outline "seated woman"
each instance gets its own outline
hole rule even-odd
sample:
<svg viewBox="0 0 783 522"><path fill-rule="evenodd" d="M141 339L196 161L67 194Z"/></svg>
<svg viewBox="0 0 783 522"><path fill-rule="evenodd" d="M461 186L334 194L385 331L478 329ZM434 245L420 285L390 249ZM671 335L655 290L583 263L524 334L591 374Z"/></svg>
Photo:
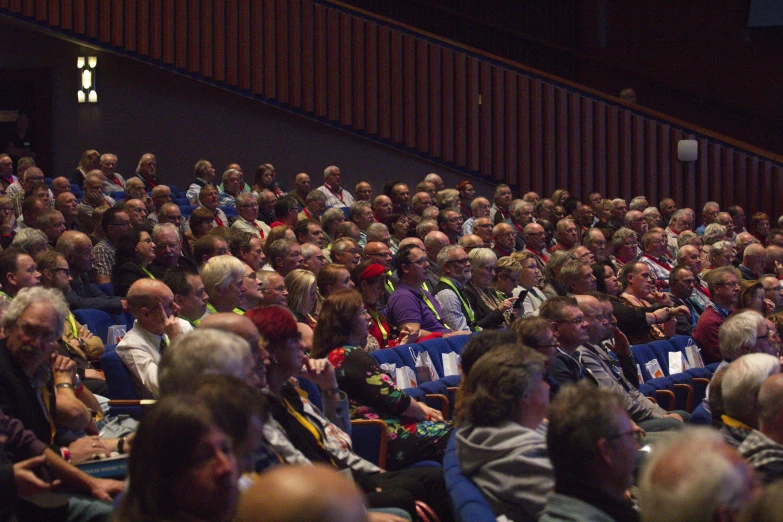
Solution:
<svg viewBox="0 0 783 522"><path fill-rule="evenodd" d="M407 214L395 213L390 216L390 222L391 242L390 249L394 255L399 248L399 243L408 236L408 232L410 223L410 219Z"/></svg>
<svg viewBox="0 0 783 522"><path fill-rule="evenodd" d="M340 289L349 289L354 288L354 284L351 279L351 275L348 268L344 265L337 263L332 263L325 266L320 270L317 279L317 287L322 299L326 299L330 295Z"/></svg>
<svg viewBox="0 0 783 522"><path fill-rule="evenodd" d="M150 234L130 227L120 238L117 247L115 264L112 270L112 281L115 296L125 297L131 285L139 279L146 278L156 279L147 268L155 258L155 250L156 246L152 241Z"/></svg>
<svg viewBox="0 0 783 522"><path fill-rule="evenodd" d="M386 280L386 270L381 264L370 261L364 261L353 270L351 277L356 289L360 292L364 306L370 316L369 333L367 340L367 346L365 351L369 352L379 349L387 348L397 345L396 334L390 326L386 317L384 307L379 305L383 300L385 293L384 284Z"/></svg>
<svg viewBox="0 0 783 522"><path fill-rule="evenodd" d="M543 274L544 278L544 284L542 288L542 293L549 299L559 296L566 296L569 291L558 282L560 271L565 264L570 261L575 259L574 255L568 252L562 251L551 253L548 261L545 266Z"/></svg>
<svg viewBox="0 0 783 522"><path fill-rule="evenodd" d="M315 328L317 320L315 313L317 302L317 298L316 277L312 272L300 269L295 269L288 273L284 280L285 286L288 293L287 300L287 305L294 315L298 323L303 323L311 328Z"/></svg>
<svg viewBox="0 0 783 522"><path fill-rule="evenodd" d="M540 306L547 298L538 287L542 280L542 274L538 267L535 255L531 252L527 251L513 253L511 257L518 262L521 268L521 273L518 281L519 285L514 292L515 296L522 300L521 306L515 303L515 307L521 310L521 316L537 316Z"/></svg>
<svg viewBox="0 0 783 522"><path fill-rule="evenodd" d="M762 245L766 245L766 239L770 229L770 218L765 212L755 212L751 218L748 226L748 230Z"/></svg>
<svg viewBox="0 0 783 522"><path fill-rule="evenodd" d="M537 429L544 419L549 402L549 386L544 379L544 357L519 344L507 344L496 347L479 358L462 384L457 416L462 427L456 432L457 454L462 472L477 485L497 515L503 515L515 521L537 520L543 510L547 496L554 487L554 472L547 454L546 438Z"/></svg>
<svg viewBox="0 0 783 522"><path fill-rule="evenodd" d="M231 520L238 500L238 469L231 438L219 428L207 404L196 397L175 395L162 398L147 412L137 431L128 465L129 485L114 520L120 522L131 522L147 520L192 521L198 520L218 522Z"/></svg>
<svg viewBox="0 0 783 522"><path fill-rule="evenodd" d="M184 234L186 239L189 243L190 249L192 252L194 244L197 240L206 235L215 227L215 217L212 211L204 207L197 207L192 212L188 220L189 226L189 230Z"/></svg>
<svg viewBox="0 0 783 522"><path fill-rule="evenodd" d="M618 277L612 264L608 261L601 262L597 262L592 265L593 273L596 279L596 283L597 291L608 294L612 296L619 296L622 290Z"/></svg>
<svg viewBox="0 0 783 522"><path fill-rule="evenodd" d="M765 298L765 290L763 284L757 280L744 280L739 282L741 288L739 296L738 309L750 309L758 312L765 316L769 315L775 311L775 304L770 300Z"/></svg>
<svg viewBox="0 0 783 522"><path fill-rule="evenodd" d="M467 255L471 268L471 278L464 288L464 294L475 314L476 326L484 329L509 327L513 319L511 311L514 300L509 298L501 298L492 286L498 256L489 248L478 248L473 250Z"/></svg>
<svg viewBox="0 0 783 522"><path fill-rule="evenodd" d="M390 437L388 448L388 468L401 469L421 460L441 460L451 429L444 421L440 412L416 401L394 386L389 377L381 371L376 361L358 347L368 334L368 323L369 315L364 307L360 294L354 290L339 290L324 301L314 335L312 355L316 357L327 357L335 368L340 389L346 392L351 402L352 418L382 418L388 426Z"/></svg>

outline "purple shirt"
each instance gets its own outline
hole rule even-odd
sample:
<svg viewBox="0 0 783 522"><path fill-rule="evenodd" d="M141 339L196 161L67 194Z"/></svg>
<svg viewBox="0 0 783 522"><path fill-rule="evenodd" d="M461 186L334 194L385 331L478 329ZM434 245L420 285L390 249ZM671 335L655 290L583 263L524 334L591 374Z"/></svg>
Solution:
<svg viewBox="0 0 783 522"><path fill-rule="evenodd" d="M399 283L389 299L386 309L386 313L389 323L399 327L407 323L418 323L421 329L433 332L447 333L451 331L440 322L424 300L423 295L430 301L439 316L443 315L438 301L429 293L420 288L414 288L403 283Z"/></svg>

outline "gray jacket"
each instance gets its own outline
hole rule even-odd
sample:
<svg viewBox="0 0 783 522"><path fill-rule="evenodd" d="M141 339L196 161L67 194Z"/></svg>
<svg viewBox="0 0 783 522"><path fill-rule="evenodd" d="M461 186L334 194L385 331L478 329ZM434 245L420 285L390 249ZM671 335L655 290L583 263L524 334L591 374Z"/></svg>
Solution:
<svg viewBox="0 0 783 522"><path fill-rule="evenodd" d="M516 522L535 521L543 510L547 496L554 489L554 478L553 469L547 453L546 441L540 432L529 429L510 421L506 421L496 426L490 427L466 426L457 432L456 451L462 472L477 485L497 515L503 515Z"/></svg>
<svg viewBox="0 0 783 522"><path fill-rule="evenodd" d="M616 522L608 514L592 505L574 497L558 494L553 494L548 498L544 513L539 520L539 522Z"/></svg>

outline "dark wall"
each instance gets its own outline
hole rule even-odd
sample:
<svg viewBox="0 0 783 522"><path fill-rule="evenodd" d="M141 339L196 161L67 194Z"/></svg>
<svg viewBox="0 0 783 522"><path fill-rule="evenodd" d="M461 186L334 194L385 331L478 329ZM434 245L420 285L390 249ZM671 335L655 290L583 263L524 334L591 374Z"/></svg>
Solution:
<svg viewBox="0 0 783 522"><path fill-rule="evenodd" d="M115 152L119 157L119 172L128 175L133 172L141 153L150 152L157 154L159 176L183 189L190 183L194 163L201 158L209 159L218 171L231 162L240 163L251 182L256 165L268 162L275 164L280 185L287 190L293 186L293 177L299 172L309 172L314 187L321 184L324 166L335 164L341 167L345 186L352 188L358 180L369 179L377 195L386 181L397 178L414 184L430 172L438 172L451 187L466 176L420 158L283 110L123 56L85 49L79 45L38 32L0 17L0 71L18 68L42 68L51 70L53 92L51 102L52 150L38 150L39 155L50 156L53 167L46 175L70 175L84 150L92 148L102 152ZM79 55L98 55L96 81L98 104L78 104L76 94L79 83L76 62ZM485 182L473 180L478 193L489 196L494 188Z"/></svg>

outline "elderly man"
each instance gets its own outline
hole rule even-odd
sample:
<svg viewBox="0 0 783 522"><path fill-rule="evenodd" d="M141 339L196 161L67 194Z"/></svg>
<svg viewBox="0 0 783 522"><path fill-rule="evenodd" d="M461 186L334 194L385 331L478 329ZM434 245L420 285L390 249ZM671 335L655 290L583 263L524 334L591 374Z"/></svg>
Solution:
<svg viewBox="0 0 783 522"><path fill-rule="evenodd" d="M765 299L768 299L774 306L774 311L779 312L783 307L783 286L781 286L780 280L773 274L765 274L758 278L764 288L765 295Z"/></svg>
<svg viewBox="0 0 783 522"><path fill-rule="evenodd" d="M76 230L78 225L77 221L78 211L78 202L76 196L69 192L63 193L56 197L55 204L55 209L59 211L63 216L66 230Z"/></svg>
<svg viewBox="0 0 783 522"><path fill-rule="evenodd" d="M38 167L32 166L20 175L20 179L11 187L18 185L20 190L14 192L8 191L7 196L11 201L15 216L18 217L21 212L21 203L27 197L33 195L36 188L42 185L45 187L44 180L44 174ZM49 204L53 204L55 198L52 192L46 188L45 191L48 197L46 199Z"/></svg>
<svg viewBox="0 0 783 522"><path fill-rule="evenodd" d="M751 431L739 447L738 451L756 471L759 477L766 485L783 478L783 374L775 374L766 379L762 385L758 394L757 409L758 428Z"/></svg>
<svg viewBox="0 0 783 522"><path fill-rule="evenodd" d="M182 256L182 237L179 228L169 223L157 225L152 232L152 239L155 244L155 252L156 258L150 264L148 268L155 278L161 279L167 270L174 269L188 268L193 269L197 268L194 261Z"/></svg>
<svg viewBox="0 0 783 522"><path fill-rule="evenodd" d="M227 169L222 175L222 190L219 190L219 206L224 207L236 207L236 198L242 191L242 173L235 169Z"/></svg>
<svg viewBox="0 0 783 522"><path fill-rule="evenodd" d="M161 208L164 204L172 202L172 193L170 188L165 185L159 185L152 189L151 194L154 207L154 212L150 213L148 217L148 220L152 226L156 225L159 221L158 217Z"/></svg>
<svg viewBox="0 0 783 522"><path fill-rule="evenodd" d="M677 241L680 233L688 230L692 230L693 225L692 220L692 216L689 210L685 209L680 209L673 214L665 230L666 231L668 247L668 253L671 258L676 257L676 254L679 247Z"/></svg>
<svg viewBox="0 0 783 522"><path fill-rule="evenodd" d="M463 235L475 233L474 229L477 219L489 216L490 202L485 198L479 197L472 200L470 207L471 214L463 223L462 231Z"/></svg>
<svg viewBox="0 0 783 522"><path fill-rule="evenodd" d="M723 520L736 520L741 508L755 496L758 485L752 469L741 457L737 451L722 441L720 435L707 428L689 428L668 441L663 446L655 448L640 480L638 496L642 522L707 522Z"/></svg>
<svg viewBox="0 0 783 522"><path fill-rule="evenodd" d="M258 204L259 202L258 219L271 226L276 220L274 210L277 200L275 193L269 190L263 190L259 195Z"/></svg>
<svg viewBox="0 0 783 522"><path fill-rule="evenodd" d="M475 313L463 293L463 288L471 276L471 269L467 255L462 247L451 245L440 250L437 258L440 277L433 293L441 307L443 323L454 331L475 331Z"/></svg>
<svg viewBox="0 0 783 522"><path fill-rule="evenodd" d="M740 288L735 268L731 267L722 267L711 270L705 277L711 297L711 304L700 317L693 333L694 342L700 347L705 364L710 364L721 361L719 337L718 333L721 326L737 304Z"/></svg>
<svg viewBox="0 0 783 522"><path fill-rule="evenodd" d="M500 184L496 186L494 194L494 201L489 213L489 217L495 225L505 221L510 224L511 218L509 206L512 200L512 192L509 186L505 184Z"/></svg>
<svg viewBox="0 0 783 522"><path fill-rule="evenodd" d="M555 360L547 373L561 386L574 383L587 377L595 383L595 379L588 373L584 369L575 357L576 349L589 340L587 328L588 324L576 301L573 297L562 297L558 296L547 300L539 308L539 316L551 322L550 327L557 342L559 349L555 355Z"/></svg>
<svg viewBox="0 0 783 522"><path fill-rule="evenodd" d="M495 253L498 259L502 257L509 256L516 251L516 233L513 226L505 222L502 222L494 226L492 233L493 247L492 249Z"/></svg>
<svg viewBox="0 0 783 522"><path fill-rule="evenodd" d="M127 213L123 210L116 208L110 208L104 214L102 220L103 239L93 248L95 275L98 284L109 283L111 282L112 269L115 263L116 251L120 236L127 230L130 224L130 219ZM85 181L85 186L90 182L89 177Z"/></svg>
<svg viewBox="0 0 783 522"><path fill-rule="evenodd" d="M197 240L194 244L194 259L199 267L215 256L230 254L227 238L221 235L214 233L208 233Z"/></svg>
<svg viewBox="0 0 783 522"><path fill-rule="evenodd" d="M697 323L700 316L705 309L693 296L696 279L692 268L686 265L679 264L673 267L670 273L670 290L672 302L678 306L686 306L690 312L690 316L684 315L676 317L676 333L680 335L685 335L690 336Z"/></svg>
<svg viewBox="0 0 783 522"><path fill-rule="evenodd" d="M646 264L649 268L656 285L656 289L660 291L667 291L669 287L669 277L673 262L667 255L667 241L663 233L656 231L646 232L642 237L642 242L643 254L640 261Z"/></svg>
<svg viewBox="0 0 783 522"><path fill-rule="evenodd" d="M627 413L621 397L612 391L581 383L575 386L562 388L550 406L547 444L555 475L555 492L548 499L540 522L550 522L567 520L624 521L637 520L638 515L625 493L633 483L633 472L642 430L634 425Z"/></svg>
<svg viewBox="0 0 783 522"><path fill-rule="evenodd" d="M104 194L103 181L103 175L101 171L92 171L85 176L84 187L85 195L78 207L78 213L77 220L83 229L91 230L91 219L94 209L104 205L113 206L115 201Z"/></svg>
<svg viewBox="0 0 783 522"><path fill-rule="evenodd" d="M480 217L476 219L473 228L473 233L481 238L484 244L487 248L491 248L493 243L492 238L492 233L494 226L491 219L488 217Z"/></svg>
<svg viewBox="0 0 783 522"><path fill-rule="evenodd" d="M427 274L426 281L423 288L428 291L432 292L437 284L439 276L437 266L437 259L439 252L450 244L447 236L444 233L434 230L425 235L423 242L428 261Z"/></svg>
<svg viewBox="0 0 783 522"><path fill-rule="evenodd" d="M301 246L295 241L284 239L280 239L273 242L268 249L268 261L273 270L277 271L284 277L293 270L302 268L303 259L301 253Z"/></svg>
<svg viewBox="0 0 783 522"><path fill-rule="evenodd" d="M353 196L349 192L341 187L341 175L340 168L336 166L328 166L324 171L324 184L316 189L323 192L327 199L327 207L349 207L353 205L355 201Z"/></svg>
<svg viewBox="0 0 783 522"><path fill-rule="evenodd" d="M698 235L703 236L706 228L708 225L716 221L717 216L720 212L720 208L719 203L712 201L706 203L703 207L702 219L702 223L695 231Z"/></svg>
<svg viewBox="0 0 783 522"><path fill-rule="evenodd" d="M546 234L543 227L537 223L530 223L524 227L525 244L526 243L524 251L531 252L535 257L538 268L542 273L549 260L549 253L546 247Z"/></svg>
<svg viewBox="0 0 783 522"><path fill-rule="evenodd" d="M764 267L767 261L766 250L761 244L752 243L747 246L744 251L742 257L742 262L739 267L740 272L744 280L757 280L764 272Z"/></svg>
<svg viewBox="0 0 783 522"><path fill-rule="evenodd" d="M371 261L382 265L386 271L386 275L384 287L388 296L394 291L396 282L392 276L392 262L393 256L391 251L387 244L380 242L369 242L363 252L363 261Z"/></svg>
<svg viewBox="0 0 783 522"><path fill-rule="evenodd" d="M438 229L446 235L449 241L449 244L455 245L462 234L462 219L458 211L451 209L441 210L437 218Z"/></svg>
<svg viewBox="0 0 783 522"><path fill-rule="evenodd" d="M100 156L99 167L104 175L104 188L105 192L110 194L117 191L124 191L126 183L124 178L119 174L116 171L118 160L117 155L110 153L105 153Z"/></svg>
<svg viewBox="0 0 783 522"><path fill-rule="evenodd" d="M117 346L116 351L131 374L136 390L142 398L153 398L159 393L158 382L158 366L162 353L171 342L181 335L192 331L193 327L186 321L177 317L181 308L174 302L174 296L171 290L161 281L146 278L137 280L130 288L127 296L129 308L136 320L133 327Z"/></svg>
<svg viewBox="0 0 783 522"><path fill-rule="evenodd" d="M392 201L394 214L395 213L405 214L411 210L410 205L410 191L406 183L397 182L392 185L390 194L389 195Z"/></svg>
<svg viewBox="0 0 783 522"><path fill-rule="evenodd" d="M211 258L201 269L201 276L208 299L206 315L225 312L233 312L241 315L245 306L244 295L248 289L247 284L245 267L242 262L230 255L222 255ZM257 283L254 277L253 283Z"/></svg>
<svg viewBox="0 0 783 522"><path fill-rule="evenodd" d="M577 295L596 290L596 278L588 261L577 259L566 262L562 267L557 277L557 281L566 289L569 295Z"/></svg>
<svg viewBox="0 0 783 522"><path fill-rule="evenodd" d="M423 191L420 191L413 195L411 209L405 214L409 220L409 229L413 231L421 222L423 213L434 204L432 196L428 193Z"/></svg>
<svg viewBox="0 0 783 522"><path fill-rule="evenodd" d="M319 220L326 208L326 197L320 190L313 190L308 193L305 199L303 210L299 212L297 217L298 221L307 220Z"/></svg>
<svg viewBox="0 0 783 522"><path fill-rule="evenodd" d="M662 217L659 210L655 206L651 206L646 208L643 212L643 216L647 225L648 230L659 227L663 227Z"/></svg>
<svg viewBox="0 0 783 522"><path fill-rule="evenodd" d="M310 185L310 176L306 173L302 172L297 174L294 181L294 190L287 194L295 198L300 206L304 207L309 193L311 192Z"/></svg>
<svg viewBox="0 0 783 522"><path fill-rule="evenodd" d="M93 269L93 262L92 243L86 234L75 231L66 231L59 238L55 249L63 255L68 263L72 279L69 291L65 296L72 310L87 308L100 310L110 314L119 314L123 312L122 298L109 296L104 293L95 285L90 283L89 274Z"/></svg>
<svg viewBox="0 0 783 522"><path fill-rule="evenodd" d="M135 177L141 180L144 184L144 191L149 192L155 187L161 183L156 176L156 170L157 164L155 155L150 153L146 153L141 156L136 169Z"/></svg>
<svg viewBox="0 0 783 522"><path fill-rule="evenodd" d="M595 228L588 228L583 237L582 243L593 255L596 262L600 263L607 260L607 242L602 230Z"/></svg>
<svg viewBox="0 0 783 522"><path fill-rule="evenodd" d="M52 179L51 190L53 195L55 199L61 194L71 192L70 181L68 178L61 176Z"/></svg>
<svg viewBox="0 0 783 522"><path fill-rule="evenodd" d="M254 271L260 270L266 260L263 250L263 242L259 237L251 233L239 232L235 232L231 234L230 246L230 250L233 255L245 263L251 266Z"/></svg>
<svg viewBox="0 0 783 522"><path fill-rule="evenodd" d="M263 299L260 306L271 306L275 305L286 306L288 293L285 285L284 278L276 272L272 271L261 271L258 273L259 279L259 289L262 293Z"/></svg>
<svg viewBox="0 0 783 522"><path fill-rule="evenodd" d="M229 226L229 222L224 212L218 207L220 200L218 189L212 185L204 186L199 193L199 201L202 207L209 209L215 215L215 225L218 226L225 227Z"/></svg>
<svg viewBox="0 0 783 522"><path fill-rule="evenodd" d="M379 195L373 200L372 207L374 218L377 223L381 223L388 226L390 225L390 219L394 211L393 204L390 198L385 195Z"/></svg>
<svg viewBox="0 0 783 522"><path fill-rule="evenodd" d="M397 327L399 331L415 332L419 331L421 337L434 333L448 333L452 331L443 324L440 305L437 299L427 291L422 288L422 283L426 282L428 263L426 253L421 249L412 245L406 245L398 251L395 262L395 266L399 278L399 282L394 292L389 299L386 310L389 323Z"/></svg>
<svg viewBox="0 0 783 522"><path fill-rule="evenodd" d="M637 236L637 240L641 242L643 236L649 229L649 228L642 212L637 210L632 210L627 212L624 218L624 226L634 231Z"/></svg>
<svg viewBox="0 0 783 522"><path fill-rule="evenodd" d="M660 211L663 224L668 225L672 218L674 213L678 210L676 202L670 198L665 198L660 201L659 206Z"/></svg>
<svg viewBox="0 0 783 522"><path fill-rule="evenodd" d="M146 190L145 185L143 180L137 177L130 177L126 182L126 201L130 199L138 199L144 202L148 212L153 212L153 205L152 200Z"/></svg>
<svg viewBox="0 0 783 522"><path fill-rule="evenodd" d="M628 211L628 206L626 201L621 198L617 198L611 201L609 210L611 215L607 221L606 227L613 231L617 230L623 226L625 217Z"/></svg>
<svg viewBox="0 0 783 522"><path fill-rule="evenodd" d="M298 206L295 199L293 197L285 196L277 200L274 205L274 211L275 221L269 225L271 229L273 229L281 225L286 225L292 228L295 227L298 220Z"/></svg>
<svg viewBox="0 0 783 522"><path fill-rule="evenodd" d="M320 271L328 262L328 261L322 250L318 245L311 243L304 243L301 247L303 262L301 268L312 272L317 277Z"/></svg>
<svg viewBox="0 0 783 522"><path fill-rule="evenodd" d="M361 249L356 241L349 237L343 237L333 242L331 250L331 258L334 263L345 265L349 271L353 270L361 261Z"/></svg>
<svg viewBox="0 0 783 522"><path fill-rule="evenodd" d="M706 283L701 276L702 270L701 253L698 248L692 245L685 245L677 252L677 263L686 266L690 268L694 276L692 300L696 304L698 309L703 310L709 306L710 295Z"/></svg>
<svg viewBox="0 0 783 522"><path fill-rule="evenodd" d="M198 198L200 190L209 184L214 183L215 175L215 170L210 161L199 159L194 167L194 182L187 188L186 196L192 206L198 206Z"/></svg>
<svg viewBox="0 0 783 522"><path fill-rule="evenodd" d="M364 201L371 202L373 201L372 197L373 193L372 185L368 182L362 181L357 183L354 189L355 201Z"/></svg>
<svg viewBox="0 0 783 522"><path fill-rule="evenodd" d="M262 239L264 239L271 230L267 224L257 219L258 211L257 195L252 192L238 194L236 198L236 206L238 217L231 227L232 231L248 232L253 234Z"/></svg>
<svg viewBox="0 0 783 522"><path fill-rule="evenodd" d="M562 250L567 251L580 244L579 234L579 230L576 224L569 219L561 219L556 226L556 235L557 243L548 251L552 253Z"/></svg>
<svg viewBox="0 0 783 522"><path fill-rule="evenodd" d="M367 243L376 242L380 242L390 247L391 247L391 236L388 227L382 223L373 223L367 228L366 235Z"/></svg>
<svg viewBox="0 0 783 522"><path fill-rule="evenodd" d="M510 206L511 218L512 224L515 229L515 251L522 251L525 247L524 228L529 224L533 222L533 204L531 203L520 200L513 200Z"/></svg>
<svg viewBox="0 0 783 522"><path fill-rule="evenodd" d="M35 226L40 230L45 233L50 245L54 246L62 233L66 230L65 218L61 212L51 209L47 209L40 215Z"/></svg>

